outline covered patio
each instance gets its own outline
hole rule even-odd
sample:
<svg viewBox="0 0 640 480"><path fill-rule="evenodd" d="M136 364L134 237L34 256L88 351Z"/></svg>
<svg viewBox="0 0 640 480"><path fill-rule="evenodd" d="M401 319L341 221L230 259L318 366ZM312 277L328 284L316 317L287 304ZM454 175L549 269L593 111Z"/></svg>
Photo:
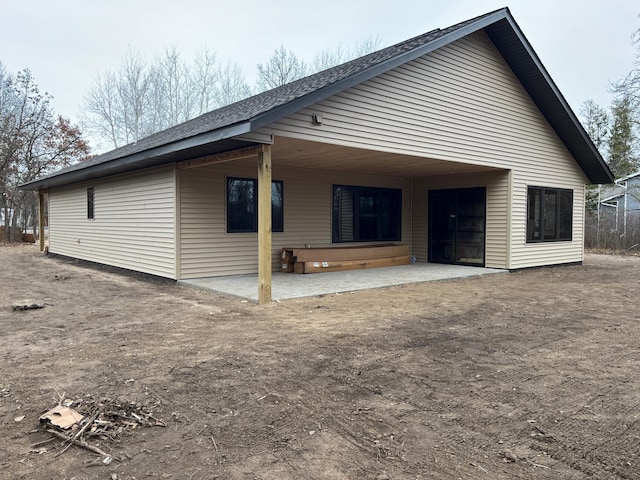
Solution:
<svg viewBox="0 0 640 480"><path fill-rule="evenodd" d="M321 273L307 275L275 272L272 277L272 300L281 300L349 292L361 290L433 281L466 278L498 273L504 273L508 270L481 267L427 263L414 263L409 265L359 270ZM193 279L178 281L182 284L236 296L259 302L258 281L258 274L247 274Z"/></svg>
<svg viewBox="0 0 640 480"><path fill-rule="evenodd" d="M429 281L480 275L505 270L458 265L462 263L502 267L507 238L505 202L493 202L493 197L508 198L508 170L484 165L358 148L279 136L252 135L243 137L264 143L178 162L180 201L180 274L178 278L181 283L246 298L259 303ZM335 185L366 186L372 189L394 189L401 192L398 242L411 244L411 252L418 262L410 266L356 271L317 273L308 275L280 274L279 254L282 248L310 244L324 247L363 243L389 243L386 239L336 241L332 237L332 203ZM428 263L428 192L432 189L449 189L482 187L481 241L475 246L482 254L474 256L467 252L462 259L454 259L455 265L448 264L449 258L435 258L445 264ZM256 177L257 219L254 232L229 231L227 210L210 210L213 206L228 205L229 178L242 182ZM275 179L286 190L280 230L273 232L273 209L272 186ZM230 266L237 270L256 268L259 272L224 275L225 270L231 273ZM493 243L487 250L485 231L491 232ZM217 222L211 221L216 212L221 212ZM211 189L216 183L224 188Z"/></svg>

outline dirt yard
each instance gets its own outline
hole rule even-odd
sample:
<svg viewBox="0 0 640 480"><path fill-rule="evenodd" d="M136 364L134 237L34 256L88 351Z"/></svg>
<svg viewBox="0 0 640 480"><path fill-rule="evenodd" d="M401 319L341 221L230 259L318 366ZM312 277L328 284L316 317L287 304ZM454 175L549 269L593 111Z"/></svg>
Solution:
<svg viewBox="0 0 640 480"><path fill-rule="evenodd" d="M35 246L1 247L0 255L0 477L10 479L388 479L640 479L640 258L588 255L585 265L542 269L288 301L261 306L235 298L40 255ZM39 416L63 399L115 399L142 404L167 425L126 430L113 440L95 440L91 443L121 459L106 465L98 454L73 446L67 449L38 423ZM14 312L12 305L43 302L45 308Z"/></svg>

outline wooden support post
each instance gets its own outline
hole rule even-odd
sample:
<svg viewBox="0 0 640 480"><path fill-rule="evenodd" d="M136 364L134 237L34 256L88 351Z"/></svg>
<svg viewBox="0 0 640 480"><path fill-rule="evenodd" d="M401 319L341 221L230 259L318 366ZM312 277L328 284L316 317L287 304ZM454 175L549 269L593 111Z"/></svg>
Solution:
<svg viewBox="0 0 640 480"><path fill-rule="evenodd" d="M272 299L272 207L272 178L271 145L263 145L262 150L258 155L258 258L259 290L258 295L260 304L270 303Z"/></svg>
<svg viewBox="0 0 640 480"><path fill-rule="evenodd" d="M41 252L44 251L45 236L44 233L44 193L38 191L38 213L39 211L38 220L39 246Z"/></svg>

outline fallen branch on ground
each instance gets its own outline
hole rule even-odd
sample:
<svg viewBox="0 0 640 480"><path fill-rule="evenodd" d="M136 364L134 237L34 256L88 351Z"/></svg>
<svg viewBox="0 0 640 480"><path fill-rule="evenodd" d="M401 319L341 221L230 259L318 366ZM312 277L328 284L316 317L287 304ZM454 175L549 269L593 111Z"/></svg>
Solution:
<svg viewBox="0 0 640 480"><path fill-rule="evenodd" d="M76 445L104 456L104 461L109 462L116 457L87 442L89 437L97 437L105 441L115 442L124 431L149 426L167 426L164 422L156 417L145 407L141 403L127 402L105 398L98 401L92 400L91 396L81 397L77 400L63 399L64 393L60 398L57 406L41 416L40 421L48 432L63 440L64 448L55 455L61 456L71 445Z"/></svg>
<svg viewBox="0 0 640 480"><path fill-rule="evenodd" d="M113 455L108 454L98 447L90 445L85 442L81 440L71 439L62 433L51 429L47 429L47 433L48 432L63 440L68 441L72 444L76 445L91 451L100 455L104 457L110 457L122 462L122 460Z"/></svg>

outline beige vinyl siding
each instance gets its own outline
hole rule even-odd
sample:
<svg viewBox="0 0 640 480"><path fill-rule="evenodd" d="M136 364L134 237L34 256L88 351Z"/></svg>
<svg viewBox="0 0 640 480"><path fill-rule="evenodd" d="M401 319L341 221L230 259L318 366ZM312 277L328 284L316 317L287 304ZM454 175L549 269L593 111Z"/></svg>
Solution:
<svg viewBox="0 0 640 480"><path fill-rule="evenodd" d="M180 279L239 274L256 273L258 262L257 233L226 233L226 180L227 176L251 178L257 178L257 161L238 161L183 170L179 170L181 227L180 236ZM403 189L402 243L410 243L411 228L410 197L410 180L393 177L380 177L369 175L350 175L296 168L280 168L274 164L272 172L273 180L282 180L284 187L284 232L273 232L272 237L273 270L280 271L280 252L283 247L300 246L307 244L313 246L326 246L332 243L331 209L332 205L332 184L341 184L397 188Z"/></svg>
<svg viewBox="0 0 640 480"><path fill-rule="evenodd" d="M486 237L485 266L493 268L507 268L508 223L506 213L508 209L509 184L507 171L497 171L499 172L445 176L437 176L417 179L413 180L413 204L414 246L413 251L418 261L427 261L428 255L428 190L459 188L486 187Z"/></svg>
<svg viewBox="0 0 640 480"><path fill-rule="evenodd" d="M575 261L582 259L582 228L583 208L580 201L587 179L569 152L542 115L484 32L478 32L291 115L263 129L261 133L298 138L347 146L499 168L512 171L512 194L509 203L511 209L499 214L513 220L510 245L492 243L503 242L503 235L488 237L487 259L502 264L501 258L511 252L506 264L511 268ZM542 244L526 244L525 239L526 185L555 186L574 189L574 241ZM323 126L310 126L310 116L314 111L323 115ZM503 205L505 193L502 189L500 201ZM491 212L496 220L499 212ZM424 237L425 230L418 233Z"/></svg>
<svg viewBox="0 0 640 480"><path fill-rule="evenodd" d="M49 220L50 252L175 279L174 220L175 187L174 166L144 171L136 174L109 178L52 190L49 194ZM87 218L87 188L91 186L95 187L95 216L93 220Z"/></svg>

